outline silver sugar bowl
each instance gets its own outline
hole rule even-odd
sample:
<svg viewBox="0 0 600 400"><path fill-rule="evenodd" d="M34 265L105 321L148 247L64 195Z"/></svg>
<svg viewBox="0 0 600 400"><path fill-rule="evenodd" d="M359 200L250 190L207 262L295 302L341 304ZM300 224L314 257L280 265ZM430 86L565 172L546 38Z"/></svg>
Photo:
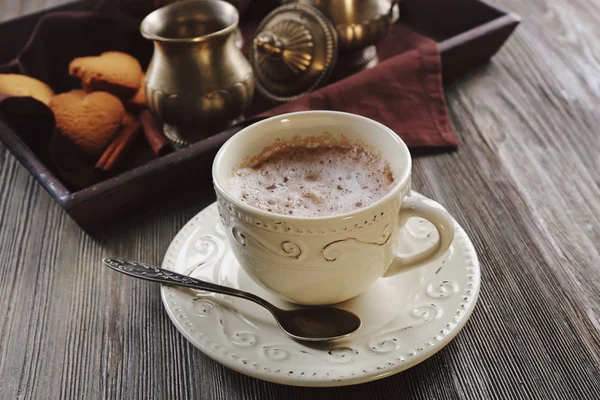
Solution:
<svg viewBox="0 0 600 400"><path fill-rule="evenodd" d="M375 45L385 37L390 26L397 17L399 0L284 0L283 3L299 3L314 6L324 14L334 25L337 33L339 53L336 69L343 69L350 73L375 66L378 62L377 53Z"/></svg>

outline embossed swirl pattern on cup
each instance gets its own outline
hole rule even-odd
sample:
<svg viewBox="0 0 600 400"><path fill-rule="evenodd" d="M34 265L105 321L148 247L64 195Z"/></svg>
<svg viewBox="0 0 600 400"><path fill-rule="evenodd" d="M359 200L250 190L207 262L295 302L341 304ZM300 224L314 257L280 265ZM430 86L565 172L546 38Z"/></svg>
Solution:
<svg viewBox="0 0 600 400"><path fill-rule="evenodd" d="M337 225L325 224L319 226L312 224L311 225L290 227L285 224L274 214L268 218L260 218L248 213L232 204L215 189L217 196L217 201L223 223L227 223L224 218L226 214L240 221L251 225L256 229L264 230L272 232L289 232L290 235L299 236L318 236L334 234L340 232L351 232L365 228L382 221L382 220L391 221L396 218L397 212L397 208L394 203L391 203L388 209L375 213L364 219L359 220L344 221ZM405 197L405 195L410 189L410 182L402 190L400 197Z"/></svg>
<svg viewBox="0 0 600 400"><path fill-rule="evenodd" d="M222 199L217 203L221 222L231 236L238 245L245 248L252 248L257 251L274 255L283 259L307 261L315 257L321 261L334 262L345 253L358 247L381 247L389 244L393 234L394 226L391 222L381 226L382 230L377 240L363 239L359 230L375 223L380 223L384 217L381 213L373 216L372 221L366 221L362 224L358 224L352 229L340 229L347 231L349 235L345 238L326 242L319 249L307 249L302 240L291 234L289 239L283 240L279 243L269 243L260 237L255 227L268 227L268 223L257 221L251 222L231 212L230 208L224 207ZM308 236L321 236L328 231L324 229L307 230ZM277 226L276 221L272 226ZM282 229L287 232L287 227Z"/></svg>

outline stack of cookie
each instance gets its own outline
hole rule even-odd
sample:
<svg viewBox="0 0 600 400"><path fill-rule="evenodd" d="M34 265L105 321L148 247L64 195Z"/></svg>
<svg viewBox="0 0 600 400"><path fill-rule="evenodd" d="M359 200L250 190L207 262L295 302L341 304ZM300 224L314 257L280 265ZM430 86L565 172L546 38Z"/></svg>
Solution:
<svg viewBox="0 0 600 400"><path fill-rule="evenodd" d="M69 74L81 80L81 88L55 95L51 88L43 82L25 75L11 74L0 74L0 93L18 96L30 96L48 105L54 114L56 122L56 135L60 136L61 142L65 143L90 165L95 165L96 170L111 171L123 156L138 134L142 126L152 148L157 155L162 155L168 148L168 142L147 110L144 79L144 73L137 59L126 53L110 51L96 56L75 58L69 65Z"/></svg>
<svg viewBox="0 0 600 400"><path fill-rule="evenodd" d="M97 160L118 135L120 130L131 124L135 124L135 118L126 111L137 111L146 104L143 81L144 74L138 61L128 54L117 52L105 52L98 56L76 58L69 64L69 74L80 79L82 88L54 96L50 101L49 105L55 115L57 128L61 135L74 144L91 159Z"/></svg>

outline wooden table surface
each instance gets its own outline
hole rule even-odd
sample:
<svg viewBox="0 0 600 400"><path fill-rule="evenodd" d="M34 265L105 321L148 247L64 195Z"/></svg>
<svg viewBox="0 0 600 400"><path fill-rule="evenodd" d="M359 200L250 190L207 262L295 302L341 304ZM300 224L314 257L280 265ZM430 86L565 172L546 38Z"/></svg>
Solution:
<svg viewBox="0 0 600 400"><path fill-rule="evenodd" d="M158 285L130 279L109 271L99 263L107 255L160 263L168 244L185 222L215 199L209 188L205 194L177 198L160 210L92 237L82 231L5 149L0 146L0 399L198 398L203 399L305 399L320 395L330 398L477 399L599 399L600 388L600 2L585 0L496 0L501 5L522 15L524 22L492 62L446 87L449 110L461 144L458 152L419 158L414 161L414 188L444 204L472 237L481 261L483 282L478 305L464 330L443 351L407 371L376 382L345 388L323 389L296 388L259 381L223 367L190 345L170 322L161 304ZM0 1L0 18L7 19L64 1L60 0Z"/></svg>

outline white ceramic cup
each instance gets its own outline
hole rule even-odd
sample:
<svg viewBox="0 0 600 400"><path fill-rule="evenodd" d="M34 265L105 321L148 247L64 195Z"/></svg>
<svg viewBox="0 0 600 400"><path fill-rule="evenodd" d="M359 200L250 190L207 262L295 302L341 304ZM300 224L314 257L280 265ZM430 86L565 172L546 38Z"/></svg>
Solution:
<svg viewBox="0 0 600 400"><path fill-rule="evenodd" d="M442 206L430 200L410 197L411 175L411 158L407 146L392 130L373 120L352 114L328 111L307 111L276 116L251 125L230 138L222 147L215 158L212 171L219 212L234 253L243 268L256 282L287 301L308 305L334 304L351 298L365 291L371 283L381 277L388 277L437 259L447 250L453 239L453 220ZM325 133L336 135L342 134L352 141L358 140L379 151L392 169L396 183L392 190L380 200L368 206L349 213L320 217L302 217L274 214L248 205L230 194L228 178L247 159L279 140L318 136ZM414 254L398 254L397 249L400 229L410 217L420 217L432 222L439 234L439 239L430 247Z"/></svg>

